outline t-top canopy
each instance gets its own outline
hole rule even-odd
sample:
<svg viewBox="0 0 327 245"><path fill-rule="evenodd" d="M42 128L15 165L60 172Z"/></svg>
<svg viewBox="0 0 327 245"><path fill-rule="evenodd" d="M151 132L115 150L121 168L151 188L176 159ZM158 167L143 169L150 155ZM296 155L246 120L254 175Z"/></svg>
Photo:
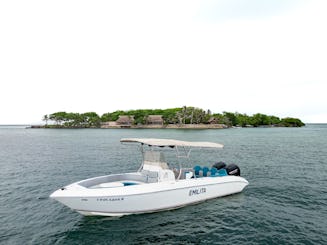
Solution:
<svg viewBox="0 0 327 245"><path fill-rule="evenodd" d="M171 139L165 139L145 138L124 138L120 140L122 141L120 142L138 143L145 144L151 146L157 146L162 147L166 146L173 147L178 146L187 147L191 147L216 148L223 148L223 145L218 143L208 142L197 142L183 141Z"/></svg>

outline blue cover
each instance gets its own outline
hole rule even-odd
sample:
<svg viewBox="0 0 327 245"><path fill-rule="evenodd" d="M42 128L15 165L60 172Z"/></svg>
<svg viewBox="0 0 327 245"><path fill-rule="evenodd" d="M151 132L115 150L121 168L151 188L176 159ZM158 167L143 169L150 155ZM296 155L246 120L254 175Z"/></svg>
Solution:
<svg viewBox="0 0 327 245"><path fill-rule="evenodd" d="M211 171L211 176L214 176L218 174L218 170L217 169L213 167L212 169L211 167L210 173Z"/></svg>
<svg viewBox="0 0 327 245"><path fill-rule="evenodd" d="M208 172L209 172L209 168L207 167L203 167L203 176L206 177Z"/></svg>
<svg viewBox="0 0 327 245"><path fill-rule="evenodd" d="M219 169L218 172L219 176L227 176L227 172L226 169L222 168L223 169Z"/></svg>
<svg viewBox="0 0 327 245"><path fill-rule="evenodd" d="M197 176L199 175L199 171L203 169L202 168L201 166L196 166L193 168L195 172L196 177Z"/></svg>

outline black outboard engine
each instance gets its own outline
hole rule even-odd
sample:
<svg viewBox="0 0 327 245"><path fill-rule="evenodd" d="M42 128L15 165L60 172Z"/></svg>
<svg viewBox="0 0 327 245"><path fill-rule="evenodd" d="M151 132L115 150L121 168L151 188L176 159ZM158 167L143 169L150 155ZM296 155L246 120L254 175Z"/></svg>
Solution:
<svg viewBox="0 0 327 245"><path fill-rule="evenodd" d="M212 167L216 168L218 170L226 167L226 164L224 162L220 161L221 162L217 162L212 165Z"/></svg>
<svg viewBox="0 0 327 245"><path fill-rule="evenodd" d="M228 175L240 176L240 168L235 164L230 164L225 167Z"/></svg>

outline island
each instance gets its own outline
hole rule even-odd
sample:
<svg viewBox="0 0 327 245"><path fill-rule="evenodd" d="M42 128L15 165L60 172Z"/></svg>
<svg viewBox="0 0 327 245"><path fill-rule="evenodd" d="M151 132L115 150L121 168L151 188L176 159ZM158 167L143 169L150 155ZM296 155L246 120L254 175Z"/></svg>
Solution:
<svg viewBox="0 0 327 245"><path fill-rule="evenodd" d="M143 109L123 111L121 110L106 113L100 116L95 112L78 113L68 112L57 112L43 116L44 125L35 125L31 128L172 128L195 129L218 129L236 127L301 127L305 125L300 119L291 117L281 118L275 116L258 113L250 116L246 114L229 112L213 113L209 110L204 110L200 108L188 106L165 109Z"/></svg>

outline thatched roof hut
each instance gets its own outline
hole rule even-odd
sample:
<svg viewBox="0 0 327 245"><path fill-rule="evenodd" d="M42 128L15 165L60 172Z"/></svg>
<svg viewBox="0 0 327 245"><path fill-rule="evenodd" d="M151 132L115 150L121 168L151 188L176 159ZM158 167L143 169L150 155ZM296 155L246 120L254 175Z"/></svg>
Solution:
<svg viewBox="0 0 327 245"><path fill-rule="evenodd" d="M163 121L162 115L149 115L146 120L146 123L152 125L163 125L164 123L164 119Z"/></svg>
<svg viewBox="0 0 327 245"><path fill-rule="evenodd" d="M120 115L116 122L118 126L119 125L132 125L134 122L134 116L122 115Z"/></svg>

